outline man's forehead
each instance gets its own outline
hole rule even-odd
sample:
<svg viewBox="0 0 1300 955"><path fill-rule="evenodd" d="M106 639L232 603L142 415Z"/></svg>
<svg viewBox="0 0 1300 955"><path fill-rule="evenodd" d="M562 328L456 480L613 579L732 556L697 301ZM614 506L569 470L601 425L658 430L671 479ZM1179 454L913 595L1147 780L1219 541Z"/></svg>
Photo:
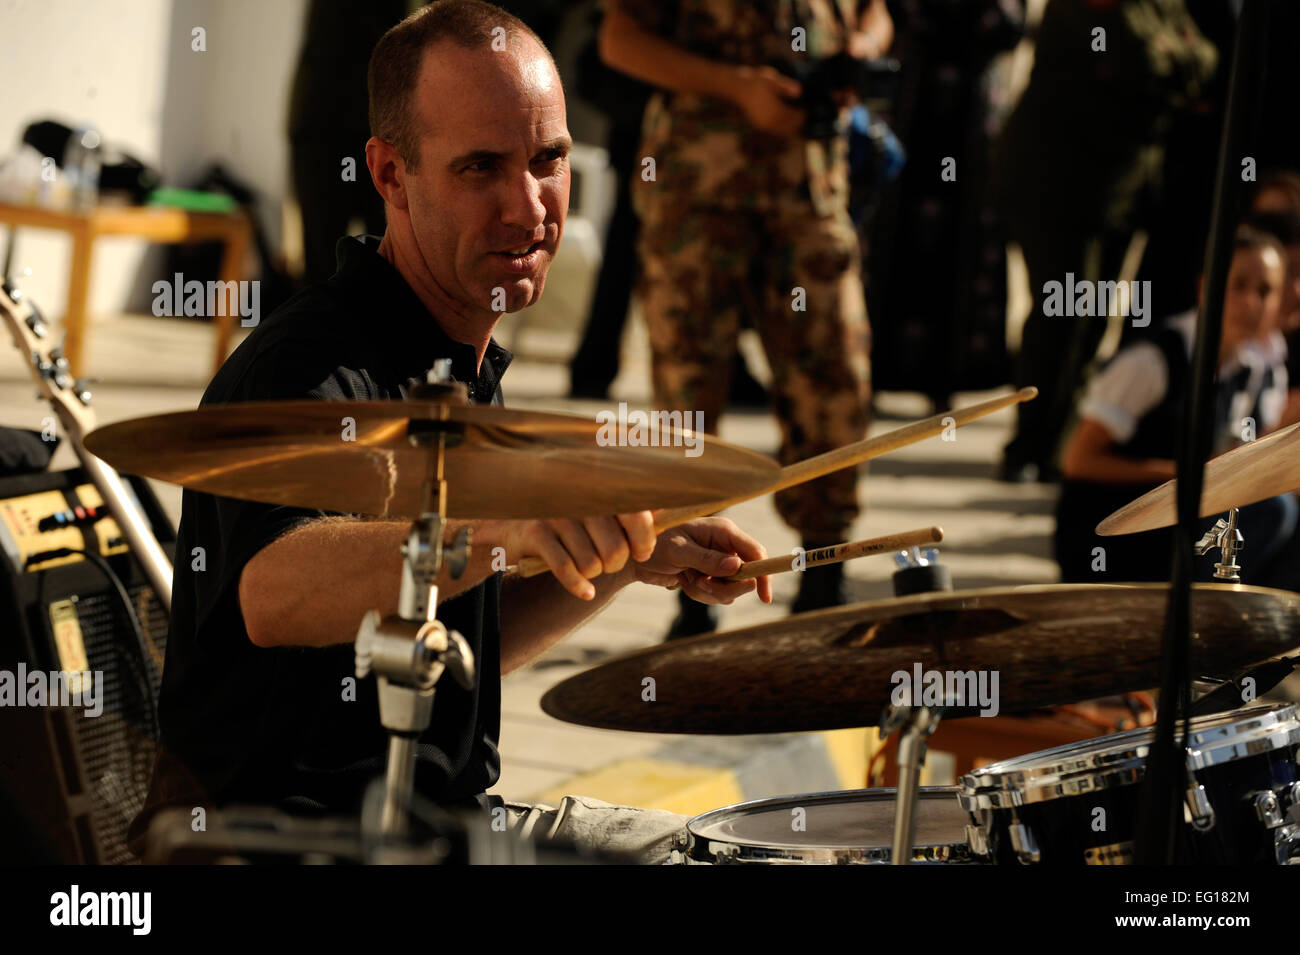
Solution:
<svg viewBox="0 0 1300 955"><path fill-rule="evenodd" d="M486 44L480 49L468 49L446 40L426 49L415 91L414 104L425 135L455 140L458 147L477 139L472 148L499 148L505 139L516 145L524 138L545 142L568 136L563 87L549 55L529 37L516 37L506 51L496 51Z"/></svg>

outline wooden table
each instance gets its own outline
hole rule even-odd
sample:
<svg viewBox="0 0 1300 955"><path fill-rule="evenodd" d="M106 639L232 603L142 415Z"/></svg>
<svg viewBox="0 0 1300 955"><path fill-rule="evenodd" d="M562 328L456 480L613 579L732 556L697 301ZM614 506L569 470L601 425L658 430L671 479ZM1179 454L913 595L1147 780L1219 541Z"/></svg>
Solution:
<svg viewBox="0 0 1300 955"><path fill-rule="evenodd" d="M83 375L83 358L87 336L86 313L95 240L102 236L130 236L160 243L185 243L221 240L225 245L219 275L221 281L238 281L251 234L247 217L240 210L230 213L198 213L162 206L99 205L87 212L60 210L0 202L0 223L14 228L31 227L64 231L71 236L73 243L65 321L67 336L64 352L74 375ZM212 316L216 337L213 371L220 367L228 353L234 314Z"/></svg>

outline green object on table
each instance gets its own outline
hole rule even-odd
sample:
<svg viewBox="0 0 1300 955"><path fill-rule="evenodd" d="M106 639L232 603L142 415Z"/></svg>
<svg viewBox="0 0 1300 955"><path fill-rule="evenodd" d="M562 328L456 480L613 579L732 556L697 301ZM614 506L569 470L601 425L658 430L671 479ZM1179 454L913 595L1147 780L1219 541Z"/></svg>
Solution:
<svg viewBox="0 0 1300 955"><path fill-rule="evenodd" d="M147 203L151 205L162 205L176 207L190 212L211 213L229 213L237 208L237 202L231 197L223 193L208 192L168 187L154 189L148 196Z"/></svg>

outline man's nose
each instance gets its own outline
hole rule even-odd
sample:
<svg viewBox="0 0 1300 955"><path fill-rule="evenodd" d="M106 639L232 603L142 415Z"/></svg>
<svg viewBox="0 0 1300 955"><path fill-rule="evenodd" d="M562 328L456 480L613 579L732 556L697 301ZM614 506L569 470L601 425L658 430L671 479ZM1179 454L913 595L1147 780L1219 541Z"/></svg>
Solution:
<svg viewBox="0 0 1300 955"><path fill-rule="evenodd" d="M527 230L531 232L545 222L546 208L542 200L542 183L528 171L517 177L512 177L504 187L504 193L502 197L502 220L503 224Z"/></svg>

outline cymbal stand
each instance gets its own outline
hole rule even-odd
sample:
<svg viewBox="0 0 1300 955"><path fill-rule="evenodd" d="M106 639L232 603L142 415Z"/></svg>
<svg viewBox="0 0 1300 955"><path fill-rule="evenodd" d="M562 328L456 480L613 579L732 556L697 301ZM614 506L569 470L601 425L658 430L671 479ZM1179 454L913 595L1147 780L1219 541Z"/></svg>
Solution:
<svg viewBox="0 0 1300 955"><path fill-rule="evenodd" d="M448 669L457 683L467 690L474 686L475 664L473 653L464 638L435 619L438 597L437 577L445 559L452 577L460 577L469 559L469 536L464 530L450 546L442 543L446 509L445 451L461 438L452 425L434 421L412 422L408 437L413 445L430 448L430 473L424 487L425 511L414 521L402 551L404 558L398 616L381 617L377 610L368 611L358 630L355 652L356 675L360 679L374 673L378 683L381 722L390 734L385 792L380 824L383 835L401 835L407 831L409 808L414 787L416 741L431 723L435 685ZM429 375L429 383L412 391L412 398L444 400L450 403L465 403L464 386L448 381L449 363L439 363Z"/></svg>
<svg viewBox="0 0 1300 955"><path fill-rule="evenodd" d="M1222 561L1215 564L1215 578L1236 583L1240 583L1240 572L1241 568L1236 559L1237 553L1244 548L1244 536L1237 526L1238 508L1234 507L1229 510L1227 519L1220 518L1211 529L1193 545L1196 555L1203 555L1213 548L1219 548L1222 553Z"/></svg>
<svg viewBox="0 0 1300 955"><path fill-rule="evenodd" d="M943 708L919 704L921 687L913 686L906 702L888 706L881 716L880 733L882 740L895 732L900 732L897 763L899 772L891 862L895 865L909 865L913 853L916 798L927 749L927 740L942 718ZM937 548L912 548L894 555L899 567L891 578L895 596L953 590L952 579L948 567L940 562Z"/></svg>
<svg viewBox="0 0 1300 955"><path fill-rule="evenodd" d="M928 737L937 727L943 712L942 708L921 705L915 706L891 704L883 713L880 725L880 733L882 741L894 732L900 732L897 762L899 772L891 861L892 865L908 865L911 861L914 839L916 800L921 772L926 758ZM913 688L913 694L919 694L919 688Z"/></svg>

